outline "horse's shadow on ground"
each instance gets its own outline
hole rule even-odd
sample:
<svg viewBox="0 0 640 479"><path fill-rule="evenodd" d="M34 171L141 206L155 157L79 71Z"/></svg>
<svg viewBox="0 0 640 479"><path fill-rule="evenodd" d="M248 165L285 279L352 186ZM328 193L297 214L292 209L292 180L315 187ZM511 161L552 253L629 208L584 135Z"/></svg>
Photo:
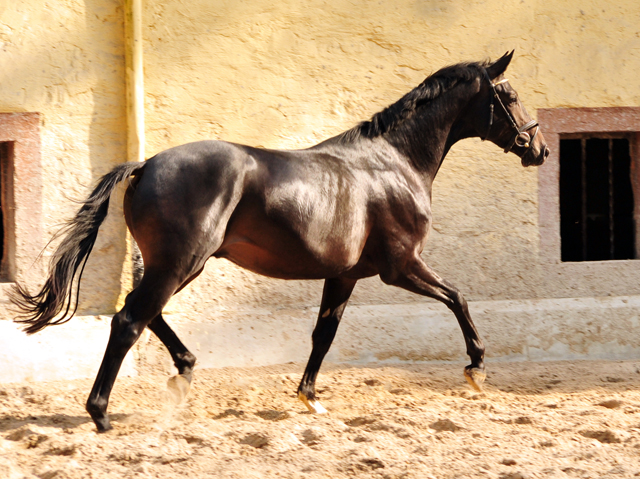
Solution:
<svg viewBox="0 0 640 479"><path fill-rule="evenodd" d="M506 393L527 396L542 396L552 393L580 393L596 389L613 393L631 390L640 390L640 362L636 360L614 360L532 361L510 362L488 360L487 365L487 377L482 391L489 394ZM465 362L456 362L436 364L426 362L410 364L370 364L359 366L348 366L336 364L328 364L323 370L325 374L346 369L359 369L366 377L366 370L371 371L372 377L377 377L380 373L390 376L398 375L409 388L425 388L437 393L466 390L475 393L468 385L463 378L462 372ZM322 390L322 376L319 381Z"/></svg>
<svg viewBox="0 0 640 479"><path fill-rule="evenodd" d="M92 418L88 415L84 416L80 416L61 414L32 415L25 417L17 417L9 414L2 414L0 417L0 434L26 426L49 427L58 428L62 430L69 429L74 429L86 423L92 423ZM123 422L133 415L120 413L111 415L113 420L119 422Z"/></svg>

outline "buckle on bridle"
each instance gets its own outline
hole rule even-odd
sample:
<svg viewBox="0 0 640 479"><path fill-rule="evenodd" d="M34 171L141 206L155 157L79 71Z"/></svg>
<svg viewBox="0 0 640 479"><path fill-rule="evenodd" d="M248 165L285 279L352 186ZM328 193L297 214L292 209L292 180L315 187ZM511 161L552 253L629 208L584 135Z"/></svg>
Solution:
<svg viewBox="0 0 640 479"><path fill-rule="evenodd" d="M518 134L515 141L515 145L519 146L520 147L529 148L530 144L530 136L527 132L523 132Z"/></svg>
<svg viewBox="0 0 640 479"><path fill-rule="evenodd" d="M527 131L535 127L539 127L537 121L531 120L517 129L517 133L504 151L507 153L512 149L514 145L524 148L528 149L535 138L540 128L536 128L532 138Z"/></svg>

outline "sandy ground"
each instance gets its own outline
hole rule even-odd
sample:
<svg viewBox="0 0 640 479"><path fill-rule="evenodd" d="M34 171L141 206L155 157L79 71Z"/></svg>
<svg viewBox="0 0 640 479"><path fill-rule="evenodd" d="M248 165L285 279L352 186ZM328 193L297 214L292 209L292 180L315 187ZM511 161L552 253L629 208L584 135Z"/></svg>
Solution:
<svg viewBox="0 0 640 479"><path fill-rule="evenodd" d="M92 381L0 385L0 478L219 478L341 478L345 477L382 478L640 478L640 361L608 362L581 362L491 363L484 393L473 392L462 377L463 364L371 365L355 367L324 365L318 383L321 401L330 412L325 415L309 415L294 394L303 364L290 364L270 367L197 370L189 398L178 406L172 405L165 390L166 377L156 373L118 380L109 406L115 430L99 436L83 407Z"/></svg>

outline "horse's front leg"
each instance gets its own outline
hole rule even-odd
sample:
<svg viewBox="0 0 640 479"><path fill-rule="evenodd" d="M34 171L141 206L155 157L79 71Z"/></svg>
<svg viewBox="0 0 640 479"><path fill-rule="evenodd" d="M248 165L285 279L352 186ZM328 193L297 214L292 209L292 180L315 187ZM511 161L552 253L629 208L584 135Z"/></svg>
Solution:
<svg viewBox="0 0 640 479"><path fill-rule="evenodd" d="M343 278L332 278L325 281L319 314L316 326L312 335L312 351L300 384L298 388L298 397L312 413L325 413L326 409L316 400L315 381L322 362L332 343L346 305L356 283L356 280Z"/></svg>
<svg viewBox="0 0 640 479"><path fill-rule="evenodd" d="M455 314L464 336L467 352L471 360L471 364L465 367L464 374L466 379L474 389L480 391L486 376L484 362L484 345L472 320L469 312L467 303L462 294L453 286L441 277L434 271L418 256L409 261L400 273L393 278L389 283L415 293L430 297L441 301Z"/></svg>

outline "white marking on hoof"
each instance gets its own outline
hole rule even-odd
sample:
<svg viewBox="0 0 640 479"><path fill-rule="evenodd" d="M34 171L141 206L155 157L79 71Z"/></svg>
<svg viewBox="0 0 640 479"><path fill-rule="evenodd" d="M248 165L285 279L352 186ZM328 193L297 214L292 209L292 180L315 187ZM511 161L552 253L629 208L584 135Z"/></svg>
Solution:
<svg viewBox="0 0 640 479"><path fill-rule="evenodd" d="M316 414L324 414L328 411L316 400L310 400L303 394L299 392L298 397L305 405L311 413Z"/></svg>
<svg viewBox="0 0 640 479"><path fill-rule="evenodd" d="M478 392L482 392L482 386L486 378L486 373L481 371L477 369L471 369L469 370L465 369L464 374L465 378L470 385Z"/></svg>
<svg viewBox="0 0 640 479"><path fill-rule="evenodd" d="M184 400L188 393L190 389L190 384L187 379L180 375L175 375L177 376L170 377L167 382L167 389L169 396L170 400L175 404L180 404Z"/></svg>

